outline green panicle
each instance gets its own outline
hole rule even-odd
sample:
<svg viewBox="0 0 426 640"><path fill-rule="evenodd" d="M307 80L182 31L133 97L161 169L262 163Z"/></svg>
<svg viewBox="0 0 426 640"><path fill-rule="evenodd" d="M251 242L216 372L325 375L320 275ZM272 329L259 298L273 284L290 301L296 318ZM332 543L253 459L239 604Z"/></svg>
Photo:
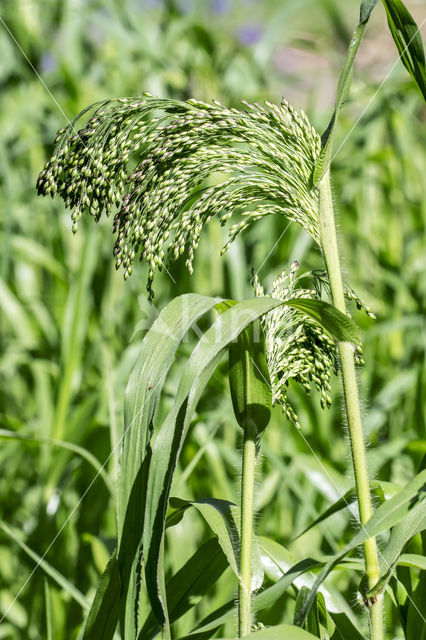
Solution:
<svg viewBox="0 0 426 640"><path fill-rule="evenodd" d="M209 104L195 100L185 102L157 98L145 93L142 97L110 100L87 109L68 127L59 131L56 137L54 153L38 178L38 194L60 195L71 212L74 232L82 214L88 212L98 221L102 213L115 214L113 226L116 237L114 249L117 268L122 267L127 278L136 255L149 266L148 287L151 297L154 272L168 260L173 260L184 254L190 272L202 229L213 215L225 225L233 215L239 220L231 225L225 250L238 234L256 220L270 214L280 214L300 224L318 243L318 192L310 187L310 178L320 152L320 139L303 112L298 113L285 101L279 106L268 103L264 107L243 102L243 109L228 108L216 102ZM83 128L77 130L77 121L87 113L91 114Z"/></svg>

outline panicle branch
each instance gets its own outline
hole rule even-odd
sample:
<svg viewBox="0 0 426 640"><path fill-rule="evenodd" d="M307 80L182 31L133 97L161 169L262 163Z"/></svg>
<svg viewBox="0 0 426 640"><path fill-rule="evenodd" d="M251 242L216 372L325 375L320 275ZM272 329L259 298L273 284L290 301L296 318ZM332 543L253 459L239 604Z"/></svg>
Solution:
<svg viewBox="0 0 426 640"><path fill-rule="evenodd" d="M261 320L265 335L266 356L272 385L272 402L281 406L288 419L300 429L300 424L296 413L289 401L287 389L290 380L297 382L310 394L312 382L321 394L321 404L323 408L331 405L330 388L331 373L337 373L337 357L336 344L321 328L318 324L288 306L279 306L264 316ZM321 298L317 289L308 289L300 286L300 281L312 273L298 275L299 264L295 260L288 271L284 270L274 282L269 295L284 302L296 298ZM253 283L256 296L265 296L264 289L260 284L257 275L254 275Z"/></svg>
<svg viewBox="0 0 426 640"><path fill-rule="evenodd" d="M167 261L185 254L190 272L202 229L212 216L217 216L224 225L232 216L239 215L239 221L232 224L224 251L239 233L256 220L270 214L281 214L298 223L319 243L318 220L318 192L310 186L311 175L320 151L320 139L303 112L298 114L284 99L280 107L266 102L265 107L243 101L243 109L228 108L216 102L209 104L195 100L185 102L158 98L146 94L137 98L122 98L103 102L83 111L70 126L59 131L56 137L54 153L39 176L37 186L39 194L60 195L71 212L75 232L82 213L89 212L97 222L102 214L115 212L114 223L116 268L123 267L125 279L129 276L136 256L149 265L148 288L151 297L154 271ZM91 114L85 126L77 131L76 122L87 113Z"/></svg>

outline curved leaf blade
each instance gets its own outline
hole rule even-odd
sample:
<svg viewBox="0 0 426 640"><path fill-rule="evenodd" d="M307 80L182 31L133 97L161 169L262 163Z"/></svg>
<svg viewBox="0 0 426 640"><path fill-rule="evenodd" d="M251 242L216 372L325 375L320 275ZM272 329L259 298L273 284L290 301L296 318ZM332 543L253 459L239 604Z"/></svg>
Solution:
<svg viewBox="0 0 426 640"><path fill-rule="evenodd" d="M336 95L334 111L326 130L322 136L322 147L320 155L314 169L312 180L315 187L318 184L327 171L329 170L332 158L333 145L337 122L338 117L340 110L348 96L352 80L353 67L356 55L361 44L365 29L371 14L378 0L363 0L360 10L360 21L354 32L350 42L346 59L343 69L339 78Z"/></svg>
<svg viewBox="0 0 426 640"><path fill-rule="evenodd" d="M404 519L393 528L389 539L380 556L380 574L378 583L367 593L367 597L376 596L384 590L393 573L405 546L412 537L418 533L426 529L426 506L424 501L417 503Z"/></svg>
<svg viewBox="0 0 426 640"><path fill-rule="evenodd" d="M401 0L383 0L387 16L388 25L403 64L416 83L426 101L426 76L425 57L421 34L419 29L414 19Z"/></svg>
<svg viewBox="0 0 426 640"><path fill-rule="evenodd" d="M336 513L350 507L356 500L356 491L355 487L352 487L335 502L326 509L311 523L300 533L292 540L294 541L306 533L316 525L324 521ZM384 481L371 481L371 489L374 497L379 499L382 502L400 491L402 487L395 484Z"/></svg>
<svg viewBox="0 0 426 640"><path fill-rule="evenodd" d="M179 507L185 511L190 507L194 507L202 516L217 538L221 548L227 559L229 565L238 579L240 578L239 571L239 549L238 518L238 509L234 503L224 500L210 498L194 501L189 501L171 497L170 502L171 506Z"/></svg>
<svg viewBox="0 0 426 640"><path fill-rule="evenodd" d="M111 640L114 636L118 621L119 611L119 600L121 584L119 570L116 555L116 551L114 551L102 575L87 619L83 637L83 640Z"/></svg>
<svg viewBox="0 0 426 640"><path fill-rule="evenodd" d="M272 406L272 398L271 385L265 350L265 337L259 321L252 324L239 335L236 343L231 344L229 348L229 381L234 413L239 426L243 429L255 429L259 436L265 429L270 421Z"/></svg>
<svg viewBox="0 0 426 640"><path fill-rule="evenodd" d="M360 339L358 330L354 322L347 316L332 305L322 300L299 298L288 300L282 304L291 307L301 312L305 315L316 321L332 338L338 342L349 342L355 345L360 344Z"/></svg>
<svg viewBox="0 0 426 640"><path fill-rule="evenodd" d="M343 557L370 537L374 537L396 525L411 513L409 512L420 505L424 509L426 502L426 469L421 472L404 488L396 495L378 507L370 519L348 545L325 565L314 584L305 604L298 613L297 624L302 625L314 600L316 591L333 568Z"/></svg>
<svg viewBox="0 0 426 640"><path fill-rule="evenodd" d="M167 599L170 623L174 622L196 605L216 582L229 565L216 536L203 543L185 564L169 581L166 586ZM138 640L150 640L158 631L158 624L151 612L141 629Z"/></svg>
<svg viewBox="0 0 426 640"><path fill-rule="evenodd" d="M217 304L218 299L192 294L187 294L172 300L161 312L144 338L138 359L129 379L126 391L124 411L124 434L118 481L117 509L118 513L118 537L119 543L118 562L122 587L120 610L122 633L130 640L135 640L138 630L139 574L140 576L139 553L142 537L147 481L151 457L150 441L152 436L154 417L165 379L182 339L193 324L203 315Z"/></svg>
<svg viewBox="0 0 426 640"><path fill-rule="evenodd" d="M178 457L192 416L202 392L219 361L226 347L250 324L282 302L270 298L258 298L236 304L221 315L202 337L190 357L181 380L174 404L160 429L154 444L147 488L149 499L146 504L143 539L146 585L154 615L161 626L167 625L167 608L162 572L163 553L162 552L166 513L172 480Z"/></svg>

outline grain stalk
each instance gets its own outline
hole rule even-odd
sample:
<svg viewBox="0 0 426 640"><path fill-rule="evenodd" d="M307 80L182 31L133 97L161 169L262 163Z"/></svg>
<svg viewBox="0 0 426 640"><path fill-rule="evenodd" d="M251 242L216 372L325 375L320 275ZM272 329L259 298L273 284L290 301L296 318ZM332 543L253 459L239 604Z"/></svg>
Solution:
<svg viewBox="0 0 426 640"><path fill-rule="evenodd" d="M238 235L259 219L269 215L282 215L302 226L319 246L324 245L335 292L336 267L327 254L337 257L337 245L320 233L319 209L329 210L332 201L321 190L322 208L319 204L319 189L312 189L310 180L321 153L321 140L303 112L298 113L284 99L279 106L268 103L264 107L243 102L243 109L230 109L216 102L208 104L195 100L185 102L158 99L148 94L139 97L111 100L93 107L85 128L75 131L74 124L58 132L54 154L38 178L38 192L44 195L60 195L71 209L74 232L82 213L90 213L97 222L103 212L109 213L117 207L114 219L116 268L124 268L124 278L130 277L134 260L138 257L149 267L147 287L151 299L154 272L184 254L189 272L203 228L214 215L224 225L237 213L241 220L231 226L224 251ZM303 322L295 310L282 305L261 320L266 342L265 374L270 383L268 393L260 383L258 402L251 394L249 404L245 405L248 396L238 388L246 379L255 346L253 341L240 345L242 350L235 363L235 391L237 419L245 434L243 467L241 547L240 634L245 635L250 630L251 562L255 444L252 428L259 437L269 421L269 410L262 416L250 416L257 407L280 404L289 420L299 427L298 419L288 400L286 386L289 379L296 380L309 394L312 383L321 393L322 407L331 404L329 377L335 363L335 343L313 322ZM295 261L287 273L283 272L274 283L271 294L278 299L319 297L319 291L296 286L300 279L296 275L299 265ZM339 306L345 311L343 286L339 274ZM136 169L131 169L128 162L131 154L139 156ZM254 281L256 295L265 295L255 276ZM369 499L366 471L363 476L365 493ZM258 376L254 375L250 386L259 384ZM216 182L207 186L212 174ZM370 575L371 584L377 572ZM217 174L223 177L217 184ZM346 345L342 353L352 348Z"/></svg>
<svg viewBox="0 0 426 640"><path fill-rule="evenodd" d="M363 433L358 389L353 348L351 344L343 342L339 344L341 367L345 404L359 510L361 526L364 526L372 514L372 508L366 457L366 451ZM341 312L346 313L346 305L340 263L333 207L329 170L327 171L319 183L319 218L321 243L328 274L333 303ZM367 540L364 544L365 565L368 584L370 589L376 584L379 578L379 567L376 541L374 537ZM380 594L377 598L367 600L370 616L371 640L383 640L383 621L382 616L383 598Z"/></svg>
<svg viewBox="0 0 426 640"><path fill-rule="evenodd" d="M241 523L240 570L239 601L238 615L239 631L239 637L241 638L249 634L251 630L251 581L252 572L251 567L252 545L253 518L254 504L254 490L256 447L256 441L257 433L255 429L247 428L244 431L242 466L241 499Z"/></svg>

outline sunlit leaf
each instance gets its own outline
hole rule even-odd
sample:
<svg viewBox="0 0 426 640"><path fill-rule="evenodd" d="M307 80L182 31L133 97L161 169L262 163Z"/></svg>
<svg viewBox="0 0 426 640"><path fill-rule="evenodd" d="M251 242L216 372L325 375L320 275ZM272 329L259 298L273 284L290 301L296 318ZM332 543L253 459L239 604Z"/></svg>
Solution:
<svg viewBox="0 0 426 640"><path fill-rule="evenodd" d="M401 0L383 0L387 16L389 28L397 48L400 55L401 61L416 83L426 101L426 76L425 57L421 33L414 19Z"/></svg>
<svg viewBox="0 0 426 640"><path fill-rule="evenodd" d="M370 519L348 545L324 566L319 575L306 602L299 612L297 620L297 624L301 625L306 617L313 602L317 590L332 569L343 557L370 537L376 536L394 526L405 518L410 516L410 511L420 505L424 508L425 502L426 474L426 470L423 470L404 488L396 495L378 507Z"/></svg>
<svg viewBox="0 0 426 640"><path fill-rule="evenodd" d="M111 640L114 636L118 621L119 611L119 600L121 584L117 560L115 551L114 551L100 579L99 583L86 623L83 640Z"/></svg>

